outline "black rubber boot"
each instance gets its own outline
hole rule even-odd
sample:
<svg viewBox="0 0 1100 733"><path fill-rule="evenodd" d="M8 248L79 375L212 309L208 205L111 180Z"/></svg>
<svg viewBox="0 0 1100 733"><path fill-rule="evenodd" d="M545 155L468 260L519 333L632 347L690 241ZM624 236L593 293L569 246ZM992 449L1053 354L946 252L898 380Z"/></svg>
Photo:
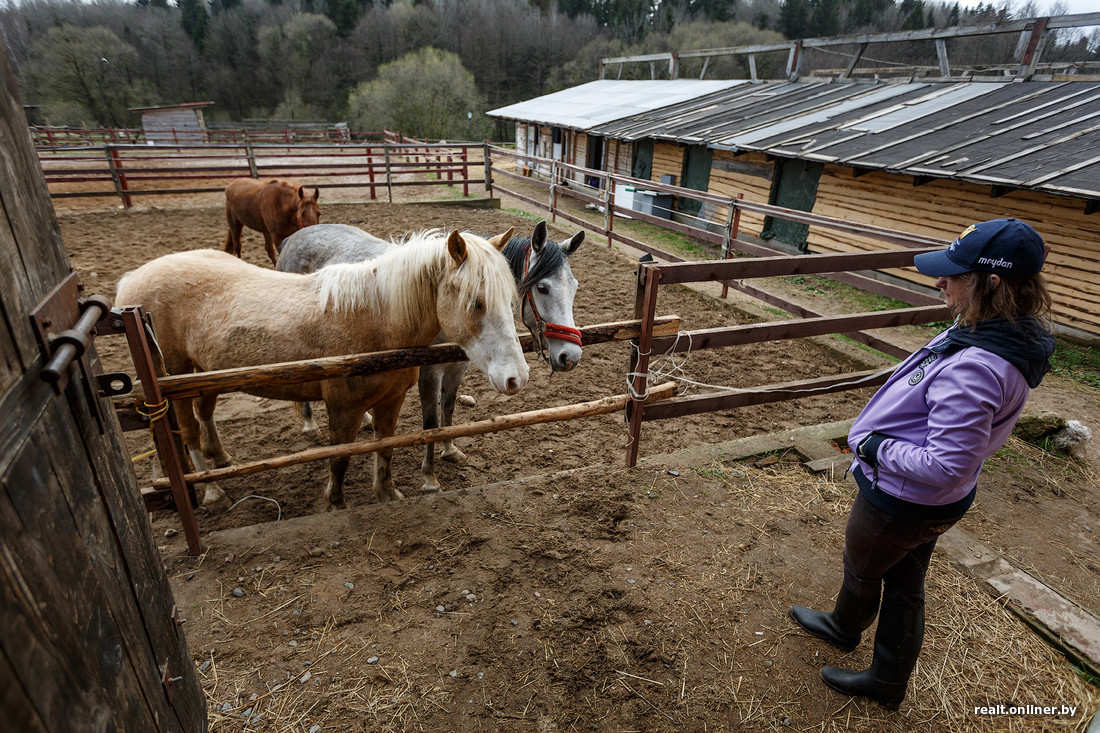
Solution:
<svg viewBox="0 0 1100 733"><path fill-rule="evenodd" d="M923 641L924 625L924 606L914 609L892 604L884 604L875 638L872 662L869 668L860 672L832 667L825 667L821 674L826 684L838 691L848 695L870 697L889 709L897 709L905 696L909 679L913 671Z"/></svg>
<svg viewBox="0 0 1100 733"><path fill-rule="evenodd" d="M821 612L797 605L793 605L790 612L793 619L804 629L812 635L830 642L846 650L852 650L858 645L862 632L870 626L877 614L879 599L863 599L850 592L846 587L842 585L834 609L831 613Z"/></svg>

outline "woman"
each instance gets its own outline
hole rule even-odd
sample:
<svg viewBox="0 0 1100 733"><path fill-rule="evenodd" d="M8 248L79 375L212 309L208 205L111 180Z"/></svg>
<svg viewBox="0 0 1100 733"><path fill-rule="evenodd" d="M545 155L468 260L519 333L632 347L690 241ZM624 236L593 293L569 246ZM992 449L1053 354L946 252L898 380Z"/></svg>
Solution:
<svg viewBox="0 0 1100 733"><path fill-rule="evenodd" d="M921 646L924 627L924 580L937 538L957 522L972 504L982 463L1006 442L1029 394L1049 369L1054 340L1049 331L1050 296L1040 271L1046 255L1042 239L1029 225L1015 219L999 219L970 226L945 250L915 256L915 265L920 272L934 277L956 322L900 365L854 421L847 440L856 448L852 468L859 489L846 525L842 586L831 614L793 605L791 615L807 632L850 651L856 647L864 630L879 616L871 666L861 672L826 666L821 673L827 685L845 694L871 697L891 709L901 704Z"/></svg>

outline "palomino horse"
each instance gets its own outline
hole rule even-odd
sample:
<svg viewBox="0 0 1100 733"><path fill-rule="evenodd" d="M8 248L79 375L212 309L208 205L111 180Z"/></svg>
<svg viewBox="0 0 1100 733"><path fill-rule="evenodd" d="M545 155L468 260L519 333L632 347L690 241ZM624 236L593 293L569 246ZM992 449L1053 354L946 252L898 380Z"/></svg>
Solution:
<svg viewBox="0 0 1100 733"><path fill-rule="evenodd" d="M241 257L241 233L244 226L263 233L266 249L273 266L277 261L279 248L285 238L304 227L315 225L320 222L319 189L315 189L311 197L304 188L286 180L259 181L248 178L238 178L228 184L225 190L228 231L224 246L225 252Z"/></svg>
<svg viewBox="0 0 1100 733"><path fill-rule="evenodd" d="M518 293L502 252L513 230L507 232L490 240L452 230L448 237L437 230L421 233L370 262L331 266L311 275L283 273L251 265L223 252L200 250L165 255L125 275L118 284L117 305L141 304L151 313L166 369L171 375L427 345L442 328L457 341L499 393L514 394L525 385L530 374L513 325L512 307ZM328 408L331 443L352 442L368 409L372 411L377 436L392 436L406 392L418 378L416 367L286 386L261 386L246 391L265 398L297 401L324 400ZM231 462L218 437L213 417L216 395L177 400L180 429L198 470L204 470L208 460L221 467ZM374 494L379 501L404 497L392 484L390 448L375 453ZM330 475L324 494L326 508L344 508L343 483L349 457L330 459ZM208 484L203 505L226 506L228 501L219 486Z"/></svg>
<svg viewBox="0 0 1100 733"><path fill-rule="evenodd" d="M584 232L579 232L563 244L548 239L546 224L540 220L530 238L512 237L503 250L517 283L522 305L521 318L533 334L541 356L556 371L569 371L581 358L580 332L574 327L572 311L577 285L566 257L574 253L584 239ZM338 224L327 224L304 229L286 239L277 270L308 273L330 264L361 261L378 257L395 246L355 227ZM469 362L421 366L418 385L422 409L422 424L425 429L451 425L459 387ZM434 468L435 444L425 445L423 464L424 490L437 491L439 487ZM459 464L467 458L451 441L443 441L442 458ZM308 404L298 406L307 431L316 429ZM439 336L436 343L447 340L446 336Z"/></svg>

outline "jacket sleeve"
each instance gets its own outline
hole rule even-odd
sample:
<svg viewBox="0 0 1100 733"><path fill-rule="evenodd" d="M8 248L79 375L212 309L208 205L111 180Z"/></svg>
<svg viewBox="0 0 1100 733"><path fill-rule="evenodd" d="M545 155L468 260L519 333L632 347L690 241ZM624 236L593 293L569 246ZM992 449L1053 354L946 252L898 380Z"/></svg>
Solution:
<svg viewBox="0 0 1100 733"><path fill-rule="evenodd" d="M974 480L989 452L994 417L1006 400L1004 383L999 375L986 364L967 359L961 359L938 372L926 391L925 400L928 411L928 426L924 445L883 436L875 451L879 468L948 490L963 488Z"/></svg>

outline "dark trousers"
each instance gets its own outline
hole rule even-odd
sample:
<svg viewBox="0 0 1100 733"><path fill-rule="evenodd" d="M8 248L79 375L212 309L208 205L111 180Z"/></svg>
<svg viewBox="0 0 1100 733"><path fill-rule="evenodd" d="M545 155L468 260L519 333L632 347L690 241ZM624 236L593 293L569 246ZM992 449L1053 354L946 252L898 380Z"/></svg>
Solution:
<svg viewBox="0 0 1100 733"><path fill-rule="evenodd" d="M913 609L924 608L924 581L936 540L963 516L944 519L904 519L877 508L858 493L847 521L843 556L844 584L851 593L865 600L878 600L881 594L883 604Z"/></svg>

